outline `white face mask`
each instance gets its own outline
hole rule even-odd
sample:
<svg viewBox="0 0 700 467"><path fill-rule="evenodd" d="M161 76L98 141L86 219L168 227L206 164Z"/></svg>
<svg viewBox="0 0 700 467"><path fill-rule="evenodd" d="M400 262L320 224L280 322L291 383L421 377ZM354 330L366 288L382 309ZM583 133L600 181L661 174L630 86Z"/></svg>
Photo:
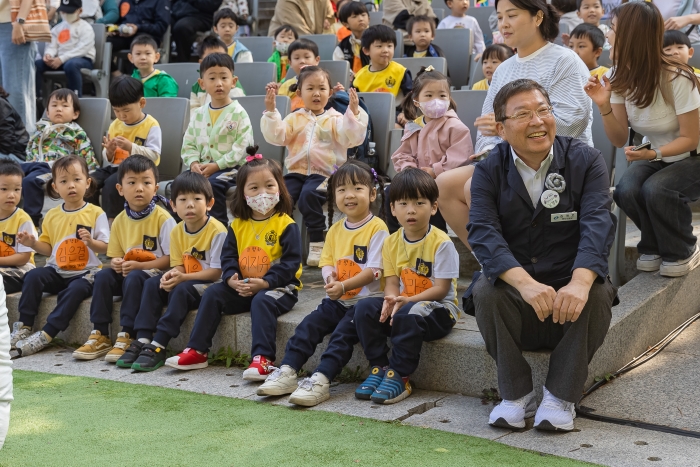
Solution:
<svg viewBox="0 0 700 467"><path fill-rule="evenodd" d="M74 13L70 13L60 12L61 16L63 20L69 23L72 23L79 19L79 11L76 10Z"/></svg>
<svg viewBox="0 0 700 467"><path fill-rule="evenodd" d="M283 55L286 55L290 44L285 42L275 42L275 47L278 52Z"/></svg>
<svg viewBox="0 0 700 467"><path fill-rule="evenodd" d="M246 201L249 207L260 214L265 215L271 211L279 202L279 193L271 194L266 193L262 193L252 197L246 196Z"/></svg>

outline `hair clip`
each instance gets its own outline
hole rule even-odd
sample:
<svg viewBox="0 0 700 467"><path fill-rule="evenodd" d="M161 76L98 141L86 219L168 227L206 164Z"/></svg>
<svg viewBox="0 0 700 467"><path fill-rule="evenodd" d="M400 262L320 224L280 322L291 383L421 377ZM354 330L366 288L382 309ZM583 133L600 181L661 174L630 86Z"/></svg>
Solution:
<svg viewBox="0 0 700 467"><path fill-rule="evenodd" d="M376 170L372 168L370 169L372 174L373 174L374 180L376 182L378 182L378 176L376 171L374 171Z"/></svg>
<svg viewBox="0 0 700 467"><path fill-rule="evenodd" d="M262 154L259 154L258 152L258 154L246 156L246 162L248 163L253 161L254 160L259 159L263 159L263 158Z"/></svg>
<svg viewBox="0 0 700 467"><path fill-rule="evenodd" d="M423 70L426 72L431 72L435 70L434 66L431 65L427 67Z"/></svg>

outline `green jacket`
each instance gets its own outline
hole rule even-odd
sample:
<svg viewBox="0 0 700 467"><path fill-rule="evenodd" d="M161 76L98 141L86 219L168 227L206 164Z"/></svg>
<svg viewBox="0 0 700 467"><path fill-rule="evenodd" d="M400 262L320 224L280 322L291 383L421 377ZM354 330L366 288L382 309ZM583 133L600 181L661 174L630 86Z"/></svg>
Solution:
<svg viewBox="0 0 700 467"><path fill-rule="evenodd" d="M135 69L132 74L132 77L142 81L144 88L144 97L177 97L179 87L177 82L169 75L165 72L160 70L156 70L148 77L144 81L141 77L139 70Z"/></svg>
<svg viewBox="0 0 700 467"><path fill-rule="evenodd" d="M277 80L278 84L281 80L281 55L279 51L275 50L271 57L267 61L276 64ZM289 68L289 62L288 60L287 67L287 71Z"/></svg>

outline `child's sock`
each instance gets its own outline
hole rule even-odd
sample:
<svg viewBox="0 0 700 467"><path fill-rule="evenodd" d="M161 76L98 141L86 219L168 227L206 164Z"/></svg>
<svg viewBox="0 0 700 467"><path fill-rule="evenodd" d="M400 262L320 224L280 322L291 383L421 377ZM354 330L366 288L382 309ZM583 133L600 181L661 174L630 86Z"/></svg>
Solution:
<svg viewBox="0 0 700 467"><path fill-rule="evenodd" d="M157 342L155 341L151 341L151 344L157 347L163 348L164 349L165 347Z"/></svg>
<svg viewBox="0 0 700 467"><path fill-rule="evenodd" d="M41 331L45 338L46 338L47 342L51 342L53 338L48 334L44 331L43 330Z"/></svg>
<svg viewBox="0 0 700 467"><path fill-rule="evenodd" d="M315 372L311 377L311 379L323 384L329 384L329 379L323 374L319 372Z"/></svg>
<svg viewBox="0 0 700 467"><path fill-rule="evenodd" d="M139 338L138 341L144 344L151 344L151 340L147 338Z"/></svg>
<svg viewBox="0 0 700 467"><path fill-rule="evenodd" d="M97 324L93 323L93 329L98 331L102 334L101 335L105 336L109 335L109 325L106 323Z"/></svg>

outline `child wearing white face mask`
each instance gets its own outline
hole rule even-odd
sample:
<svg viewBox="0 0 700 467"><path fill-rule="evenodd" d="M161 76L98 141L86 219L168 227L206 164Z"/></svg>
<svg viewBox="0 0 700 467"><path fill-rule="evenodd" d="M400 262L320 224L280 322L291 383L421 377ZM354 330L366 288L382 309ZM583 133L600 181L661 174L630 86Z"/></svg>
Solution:
<svg viewBox="0 0 700 467"><path fill-rule="evenodd" d="M458 118L456 111L456 105L451 97L449 79L431 66L420 70L413 83L413 90L405 96L402 106L403 112L407 120L400 146L391 157L397 173L409 167L418 168L430 174L434 179L444 172L468 164L469 158L474 152L469 128ZM387 224L391 233L395 232L400 226L387 204ZM445 231L447 227L439 211L431 219L431 224ZM389 187L388 187L384 199L389 200Z"/></svg>
<svg viewBox="0 0 700 467"><path fill-rule="evenodd" d="M287 72L290 66L290 60L288 52L289 45L293 42L298 39L298 34L292 25L283 25L273 32L274 42L273 40L274 52L268 60L267 62L276 63L277 75L276 83L281 83L285 80Z"/></svg>
<svg viewBox="0 0 700 467"><path fill-rule="evenodd" d="M44 71L61 70L65 72L68 89L73 90L80 98L82 94L82 81L81 68L92 69L96 51L94 30L88 22L80 18L82 10L82 0L62 0L57 10L60 14L63 20L51 30L52 41L46 48L44 58L36 60L36 78L37 96L41 95Z"/></svg>
<svg viewBox="0 0 700 467"><path fill-rule="evenodd" d="M285 186L281 167L277 162L256 153L258 146L247 148L248 158L237 174L237 187L230 206L234 219L229 226L227 236L221 251L222 281L211 285L203 295L187 347L182 353L166 360L165 365L185 371L207 367L207 352L212 348L212 340L223 314L238 314L250 311L252 320L252 362L243 375L245 380L262 381L275 369L271 366L275 359L277 318L290 310L298 300L298 293L301 288L301 243L299 229L291 217L293 202Z"/></svg>

